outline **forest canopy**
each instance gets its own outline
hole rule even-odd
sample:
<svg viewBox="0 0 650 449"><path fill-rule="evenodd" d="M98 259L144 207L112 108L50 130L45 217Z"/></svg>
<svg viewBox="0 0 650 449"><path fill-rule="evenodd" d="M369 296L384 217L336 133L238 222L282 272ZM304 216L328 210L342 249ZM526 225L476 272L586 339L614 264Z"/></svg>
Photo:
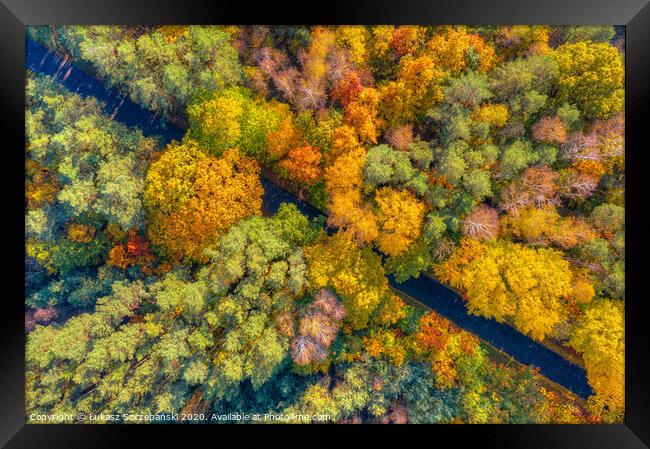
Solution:
<svg viewBox="0 0 650 449"><path fill-rule="evenodd" d="M66 58L112 92L183 130L183 137L174 140L121 123L105 102L71 87L67 75L27 72L25 116L26 413L144 414L227 414L232 411L277 414L344 423L621 423L624 413L625 201L624 35L618 26L444 26L28 26L29 38ZM538 367L523 365L429 307L443 298L415 298L403 293L400 284L430 278L445 285L461 299L465 312L507 325L586 371L590 394L583 398L545 377Z"/></svg>

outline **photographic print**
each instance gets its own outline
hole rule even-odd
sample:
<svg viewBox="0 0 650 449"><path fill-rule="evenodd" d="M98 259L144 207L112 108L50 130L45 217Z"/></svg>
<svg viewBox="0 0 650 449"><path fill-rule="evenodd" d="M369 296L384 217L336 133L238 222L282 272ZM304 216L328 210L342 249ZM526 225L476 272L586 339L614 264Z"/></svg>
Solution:
<svg viewBox="0 0 650 449"><path fill-rule="evenodd" d="M625 28L621 26L464 25L227 26L223 25L89 26L25 26L25 419L31 424L134 423L254 424L258 423L489 424L622 424L625 410Z"/></svg>

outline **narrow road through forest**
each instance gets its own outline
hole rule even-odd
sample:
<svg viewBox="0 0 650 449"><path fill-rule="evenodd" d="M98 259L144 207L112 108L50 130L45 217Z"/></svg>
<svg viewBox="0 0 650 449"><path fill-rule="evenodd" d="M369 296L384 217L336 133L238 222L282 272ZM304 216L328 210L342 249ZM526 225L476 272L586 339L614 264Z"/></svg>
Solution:
<svg viewBox="0 0 650 449"><path fill-rule="evenodd" d="M389 275L390 286L407 294L451 321L508 354L521 363L537 367L540 373L585 399L593 393L587 382L585 370L567 360L543 345L520 333L510 326L499 323L495 320L468 314L463 298L459 294L430 277L421 274L418 278L399 283ZM162 146L173 139L180 140L185 131L168 123L150 111L142 108L118 93L106 87L99 81L74 65L70 59L49 50L31 39L26 37L26 68L34 72L53 76L69 90L84 96L93 96L106 104L105 111L115 119L127 125L140 128L145 136L160 136ZM303 214L311 218L317 218L322 212L299 199L291 193L262 178L264 190L263 208L273 214L282 203L294 203Z"/></svg>

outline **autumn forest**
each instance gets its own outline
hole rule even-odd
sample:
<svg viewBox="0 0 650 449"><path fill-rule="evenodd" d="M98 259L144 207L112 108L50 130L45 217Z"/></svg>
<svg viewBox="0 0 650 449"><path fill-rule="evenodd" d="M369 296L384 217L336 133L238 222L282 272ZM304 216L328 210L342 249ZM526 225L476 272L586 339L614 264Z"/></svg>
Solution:
<svg viewBox="0 0 650 449"><path fill-rule="evenodd" d="M243 415L260 415L262 422L304 423L622 423L624 414L625 186L624 129L624 29L610 26L382 26L27 26L27 41L57 61L56 71L39 70L40 56L27 71L25 85L25 253L26 415L29 423L67 414L101 422L130 422L129 416L141 416L136 422L250 423ZM120 102L112 104L90 87L105 90ZM74 86L75 76L91 80Z"/></svg>

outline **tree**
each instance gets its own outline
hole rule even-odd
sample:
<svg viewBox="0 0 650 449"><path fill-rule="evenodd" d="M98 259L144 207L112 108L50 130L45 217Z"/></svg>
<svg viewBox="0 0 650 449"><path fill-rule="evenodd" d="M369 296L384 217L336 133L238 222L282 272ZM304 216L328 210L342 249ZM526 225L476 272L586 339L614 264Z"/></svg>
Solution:
<svg viewBox="0 0 650 449"><path fill-rule="evenodd" d="M347 153L342 155L325 171L325 186L328 198L328 224L332 226L341 227L348 230L353 237L360 243L373 241L377 238L378 232L375 215L368 205L364 204L361 194L362 180L362 171L366 155L366 151L360 146Z"/></svg>
<svg viewBox="0 0 650 449"><path fill-rule="evenodd" d="M173 346L163 338L157 344L152 341L156 326L140 322L124 322L126 318L132 318L139 313L140 307L152 298L152 294L140 281L133 283L114 283L112 294L99 300L94 313L79 314L59 328L38 326L30 336L26 347L27 379L27 409L41 412L62 410L71 408L88 413L99 408L105 411L139 405L157 410L156 401L170 391L162 382L168 377L170 368L187 354L186 332L178 332ZM153 399L145 397L144 390L153 393ZM177 400L183 400L183 391L177 391ZM151 355L145 358L141 355L144 350ZM65 371L75 372L75 376L65 375ZM159 388L153 388L157 381Z"/></svg>
<svg viewBox="0 0 650 449"><path fill-rule="evenodd" d="M594 194L598 186L598 179L592 175L579 172L570 168L559 172L557 177L558 191L561 196L575 201L582 202L584 201Z"/></svg>
<svg viewBox="0 0 650 449"><path fill-rule="evenodd" d="M487 78L474 72L469 72L459 77L451 79L449 85L443 89L445 102L452 104L461 105L469 109L472 109L478 106L485 100L489 99L494 96L490 90Z"/></svg>
<svg viewBox="0 0 650 449"><path fill-rule="evenodd" d="M386 140L392 147L397 149L401 151L407 151L414 138L413 133L413 124L406 124L387 130L384 136Z"/></svg>
<svg viewBox="0 0 650 449"><path fill-rule="evenodd" d="M39 27L33 30L33 36L42 41L72 55L77 60L85 62L97 73L98 77L129 95L134 102L170 118L182 111L194 93L203 90L215 91L238 83L242 75L237 53L231 44L229 35L223 26L192 26L172 30L163 28L144 28L112 26L58 26L54 27Z"/></svg>
<svg viewBox="0 0 650 449"><path fill-rule="evenodd" d="M497 98L506 101L512 100L523 95L527 92L534 91L544 94L548 93L552 87L557 74L557 69L555 61L552 57L538 55L522 59L517 59L506 61L494 69L490 74L491 89Z"/></svg>
<svg viewBox="0 0 650 449"><path fill-rule="evenodd" d="M616 299L624 299L625 295L625 286L624 233L619 231L611 237L609 241L602 238L595 238L583 244L577 246L572 249L569 255L574 263L589 270L595 281L595 288L598 293L609 298Z"/></svg>
<svg viewBox="0 0 650 449"><path fill-rule="evenodd" d="M409 156L414 164L421 170L428 171L430 165L433 161L434 157L430 143L419 139L418 139L409 144L407 148L409 153Z"/></svg>
<svg viewBox="0 0 650 449"><path fill-rule="evenodd" d="M315 244L304 249L305 256L308 262L310 283L314 288L331 287L340 296L347 311L347 320L354 329L362 329L366 327L371 314L378 305L387 288L387 283L381 263L380 257L367 247L360 249L356 246L349 234L345 232L337 232L334 236L323 238Z"/></svg>
<svg viewBox="0 0 650 449"><path fill-rule="evenodd" d="M130 270L131 267L137 267L140 271L142 275L148 276L156 274L162 274L169 270L170 266L167 262L161 261L153 254L150 243L146 238L138 234L133 230L129 230L126 236L115 240L113 248L109 251L107 265L119 268L123 270Z"/></svg>
<svg viewBox="0 0 650 449"><path fill-rule="evenodd" d="M346 315L346 311L342 304L338 302L336 297L330 290L322 289L315 294L315 300L307 305L304 309L298 325L298 333L293 339L291 344L292 356L295 363L299 365L305 365L322 362L326 357L326 351L334 340Z"/></svg>
<svg viewBox="0 0 650 449"><path fill-rule="evenodd" d="M440 66L448 77L456 77L468 68L482 72L488 72L498 61L493 47L485 42L480 35L468 32L464 27L445 27L439 31L434 33L430 40L426 43L425 53L432 58L436 66Z"/></svg>
<svg viewBox="0 0 650 449"><path fill-rule="evenodd" d="M526 168L539 160L539 154L535 153L529 141L517 140L504 148L501 154L500 161L500 175L506 179L511 179L513 178Z"/></svg>
<svg viewBox="0 0 650 449"><path fill-rule="evenodd" d="M559 117L545 117L535 124L532 130L533 138L538 141L551 144L561 144L565 142L567 137L565 125Z"/></svg>
<svg viewBox="0 0 650 449"><path fill-rule="evenodd" d="M585 311L576 326L570 341L571 346L582 353L587 370L588 381L596 394L588 399L596 414L603 416L607 422L619 422L623 415L624 409L624 374L625 368L624 357L625 351L624 328L624 311L623 304L617 301L602 299L592 303Z"/></svg>
<svg viewBox="0 0 650 449"><path fill-rule="evenodd" d="M363 89L363 86L359 74L355 70L347 73L334 83L331 94L332 99L337 100L344 108L348 107L350 103L358 99Z"/></svg>
<svg viewBox="0 0 650 449"><path fill-rule="evenodd" d="M290 417L301 415L309 416L312 423L319 414L327 415L332 422L358 422L359 413L365 413L377 419L388 413L401 391L410 376L410 368L405 365L397 367L385 361L365 356L359 362L342 369L340 373L340 381L331 387L322 383L315 383L309 386L299 400L284 409L282 413L288 417L286 422L303 422Z"/></svg>
<svg viewBox="0 0 650 449"><path fill-rule="evenodd" d="M355 129L360 142L372 144L376 143L379 135L384 126L384 122L378 117L380 100L380 93L375 88L369 87L365 87L360 92L356 99L348 103L344 110L344 115L345 123Z"/></svg>
<svg viewBox="0 0 650 449"><path fill-rule="evenodd" d="M509 104L510 127L516 126L519 121L523 122L543 108L548 100L548 96L553 94L553 89L556 81L558 70L556 61L549 55L539 53L530 57L505 61L490 72L490 87L495 96L495 100ZM505 131L509 130L507 125Z"/></svg>
<svg viewBox="0 0 650 449"><path fill-rule="evenodd" d="M499 27L495 40L499 54L509 58L541 54L545 54L549 52L549 47L548 43L549 37L549 27L542 25L515 25L511 26L505 26Z"/></svg>
<svg viewBox="0 0 650 449"><path fill-rule="evenodd" d="M501 208L510 213L532 206L539 208L550 206L559 205L557 180L558 174L546 166L528 168L519 179L515 180L505 188L501 195Z"/></svg>
<svg viewBox="0 0 650 449"><path fill-rule="evenodd" d="M292 117L287 117L282 121L277 130L268 133L266 145L268 158L272 161L280 159L286 155L291 150L301 145L304 141L302 134Z"/></svg>
<svg viewBox="0 0 650 449"><path fill-rule="evenodd" d="M461 290L467 299L469 312L502 321L510 322L521 331L536 339L542 339L552 331L555 326L567 320L568 314L567 305L571 299L573 274L567 261L563 259L561 252L549 249L532 249L517 244L501 241L485 244L470 240L463 240L460 246L447 261L435 267L436 275L442 280Z"/></svg>
<svg viewBox="0 0 650 449"><path fill-rule="evenodd" d="M149 221L147 230L150 241L172 260L177 261L186 257L193 260L206 261L203 250L210 245L231 226L241 219L254 214L259 214L263 190L258 177L259 165L252 159L241 155L236 151L227 151L221 159L206 155L200 150L195 142L188 140L182 144L172 143L156 162L152 164L146 178L145 201Z"/></svg>
<svg viewBox="0 0 650 449"><path fill-rule="evenodd" d="M26 413L57 414L249 413L285 414L286 422L325 414L335 423L557 423L620 422L623 414L623 304L625 297L625 157L622 89L624 37L613 27L383 25L379 26L31 26L27 33L63 57L62 81L70 60L78 62L100 81L166 120L189 128L183 140L158 149L157 140L116 122L106 104L68 92L54 81L31 73L26 82L25 247ZM583 357L594 396L585 404L535 371L504 358L447 319L389 291L389 283L400 282L432 272L465 298L468 312L496 319L540 341L550 337ZM261 167L329 216L310 220L291 204L281 204L274 216L262 210Z"/></svg>
<svg viewBox="0 0 650 449"><path fill-rule="evenodd" d="M565 250L580 244L586 243L596 237L594 230L584 221L574 217L561 217L553 207L539 208L528 208L506 216L501 222L503 233L528 242L541 245L553 244Z"/></svg>
<svg viewBox="0 0 650 449"><path fill-rule="evenodd" d="M393 149L387 145L380 145L369 149L365 159L363 170L364 179L367 185L374 187L389 185L407 187L415 193L419 195L423 195L427 189L426 180L423 174L414 168L413 168L408 154L402 151L398 151Z"/></svg>
<svg viewBox="0 0 650 449"><path fill-rule="evenodd" d="M495 103L489 103L480 106L472 111L472 119L478 122L483 122L488 124L492 128L502 128L508 122L509 114L507 106L503 104Z"/></svg>
<svg viewBox="0 0 650 449"><path fill-rule="evenodd" d="M396 281L401 283L412 277L416 278L424 271L428 270L432 265L434 260L432 247L435 243L421 237L421 238L412 242L407 249L398 255L387 258L384 264L384 268L387 274L393 275Z"/></svg>
<svg viewBox="0 0 650 449"><path fill-rule="evenodd" d="M321 152L316 148L309 145L294 148L289 151L287 157L278 164L288 172L288 177L306 185L313 185L318 182L321 176Z"/></svg>
<svg viewBox="0 0 650 449"><path fill-rule="evenodd" d="M291 345L291 355L294 362L298 365L307 365L311 363L320 362L325 359L325 354L322 348L318 344L318 343L308 336L303 335L299 335L292 340Z"/></svg>
<svg viewBox="0 0 650 449"><path fill-rule="evenodd" d="M418 118L430 108L443 99L443 94L440 86L443 78L443 73L429 56L424 55L419 57L405 57L400 60L396 80L387 82L380 87L379 94L381 100L379 106L381 115L391 128L411 122Z"/></svg>
<svg viewBox="0 0 650 449"><path fill-rule="evenodd" d="M489 240L495 238L499 232L499 224L498 215L496 210L486 205L479 205L472 209L472 210L465 218L463 222L462 231L463 235L479 240Z"/></svg>
<svg viewBox="0 0 650 449"><path fill-rule="evenodd" d="M25 211L26 289L26 306L40 309L51 306L61 318L78 309L92 307L98 298L110 292L110 283L125 276L103 267L113 243L108 229L131 229L140 233L145 226L143 200L144 177L156 148L156 140L142 136L140 131L115 122L103 110L106 106L91 97L83 97L68 91L48 76L28 77L26 85Z"/></svg>
<svg viewBox="0 0 650 449"><path fill-rule="evenodd" d="M58 200L57 209L62 209L62 216L80 215L85 213L98 214L108 222L116 223L126 229L143 226L142 201L143 178L155 148L155 140L144 138L142 133L115 122L103 113L101 104L91 99L85 99L69 92L45 76L28 81L27 92L29 109L26 113L26 136L29 146L31 180L27 184L27 196L34 210L40 205L51 204L55 196Z"/></svg>
<svg viewBox="0 0 650 449"><path fill-rule="evenodd" d="M465 189L472 197L478 201L481 201L487 197L491 197L492 194L490 178L488 173L479 169L474 169L464 174L462 184Z"/></svg>
<svg viewBox="0 0 650 449"><path fill-rule="evenodd" d="M331 134L331 143L329 147L329 151L325 155L326 165L328 166L333 164L333 163L338 157L356 150L360 147L360 144L354 129L348 125L343 124L334 129Z"/></svg>
<svg viewBox="0 0 650 449"><path fill-rule="evenodd" d="M25 194L29 209L35 210L40 209L47 204L51 204L55 199L60 187L55 176L51 175L49 170L33 159L26 161L26 175L28 176L25 187Z"/></svg>
<svg viewBox="0 0 650 449"><path fill-rule="evenodd" d="M563 43L574 43L583 41L602 42L610 42L615 37L616 33L614 26L563 26L561 27L556 27L553 34L556 36L556 39Z"/></svg>
<svg viewBox="0 0 650 449"><path fill-rule="evenodd" d="M578 42L564 44L553 51L552 55L558 64L559 72L558 84L560 101L567 101L576 105L587 118L607 118L623 110L624 102L624 68L621 58L617 49L608 43Z"/></svg>
<svg viewBox="0 0 650 449"><path fill-rule="evenodd" d="M563 146L562 157L571 161L571 168L577 172L595 179L600 179L603 175L612 173L615 167L623 167L622 160L625 148L624 135L624 121L620 114L608 120L597 120L586 133L574 133Z"/></svg>
<svg viewBox="0 0 650 449"><path fill-rule="evenodd" d="M402 253L420 236L425 210L424 204L416 199L412 193L404 190L400 191L387 187L377 190L375 198L378 208L378 223L379 227L378 246L382 252L390 256L395 256Z"/></svg>
<svg viewBox="0 0 650 449"><path fill-rule="evenodd" d="M624 230L625 222L625 210L623 207L608 203L604 203L594 208L591 214L591 220L595 227L605 236L610 237L616 232Z"/></svg>
<svg viewBox="0 0 650 449"><path fill-rule="evenodd" d="M198 96L189 105L187 110L190 124L189 137L197 142L200 147L218 157L229 149L238 148L242 154L253 156L261 160L267 158L267 147L269 135L280 130L291 118L291 112L287 106L276 101L267 102L258 98L254 98L248 90L240 87L235 87ZM279 152L276 148L271 157L277 157Z"/></svg>
<svg viewBox="0 0 650 449"><path fill-rule="evenodd" d="M278 313L294 307L294 300L307 283L305 260L298 245L311 244L316 232L294 206L282 206L275 218L252 217L233 227L208 254L211 262L199 272L196 281L191 281L177 271L147 286L140 281L132 283L115 282L112 294L99 300L94 312L78 315L60 327L36 327L27 346L28 373L28 410L53 411L71 407L86 412L101 409L105 413L128 409L160 411L180 409L190 399L198 384L209 402L234 394L242 381L249 380L254 388L260 388L288 356L289 341L279 332L276 317ZM334 307L334 315L340 318L340 311ZM64 386L63 396L56 386ZM75 377L64 373L75 372Z"/></svg>
<svg viewBox="0 0 650 449"><path fill-rule="evenodd" d="M565 102L557 109L557 116L561 119L567 130L575 131L580 121L580 111L574 106L570 104Z"/></svg>
<svg viewBox="0 0 650 449"><path fill-rule="evenodd" d="M205 252L211 263L200 271L198 277L217 298L214 310L214 325L223 328L223 343L214 356L212 368L206 381L206 391L209 396L218 398L230 396L242 381L249 379L254 389L260 388L279 369L289 350L289 338L282 331L281 317L295 307L294 300L307 286L307 265L299 245L311 243L315 236L315 231L304 216L300 214L295 206L282 205L274 218L251 217L232 227L213 247Z"/></svg>
<svg viewBox="0 0 650 449"><path fill-rule="evenodd" d="M426 31L423 27L417 26L403 25L394 28L391 33L390 46L394 53L399 57L414 54L424 43Z"/></svg>

